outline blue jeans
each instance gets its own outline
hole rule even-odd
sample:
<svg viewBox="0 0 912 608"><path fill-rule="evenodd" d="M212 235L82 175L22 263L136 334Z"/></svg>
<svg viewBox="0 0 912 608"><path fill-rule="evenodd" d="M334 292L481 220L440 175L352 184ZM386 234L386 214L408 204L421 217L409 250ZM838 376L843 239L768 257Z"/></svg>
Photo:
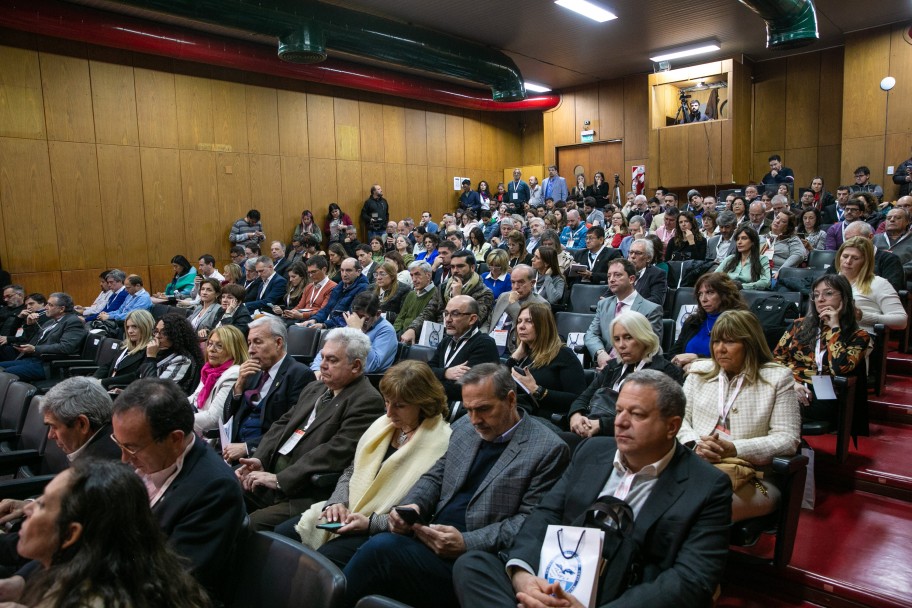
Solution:
<svg viewBox="0 0 912 608"><path fill-rule="evenodd" d="M40 359L36 357L27 357L11 361L0 362L0 367L9 373L14 374L24 381L41 380L46 379L44 367Z"/></svg>
<svg viewBox="0 0 912 608"><path fill-rule="evenodd" d="M353 607L361 597L373 594L381 594L418 608L425 606L435 608L457 606L452 580L453 561L438 557L432 550L415 538L392 533L382 533L373 537L358 549L344 570L347 583L346 604Z"/></svg>

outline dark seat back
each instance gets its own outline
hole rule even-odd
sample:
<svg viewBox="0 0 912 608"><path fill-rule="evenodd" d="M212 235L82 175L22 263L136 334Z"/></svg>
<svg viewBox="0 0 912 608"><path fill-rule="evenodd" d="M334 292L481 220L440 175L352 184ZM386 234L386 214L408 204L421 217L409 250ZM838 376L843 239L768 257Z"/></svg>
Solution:
<svg viewBox="0 0 912 608"><path fill-rule="evenodd" d="M120 355L122 342L114 338L104 338L99 346L96 360L96 364L100 366L112 364L117 358Z"/></svg>
<svg viewBox="0 0 912 608"><path fill-rule="evenodd" d="M810 268L820 269L824 270L833 265L834 263L836 252L829 250L814 250L809 253L807 263Z"/></svg>
<svg viewBox="0 0 912 608"><path fill-rule="evenodd" d="M672 307L670 318L675 321L676 321L683 305L692 305L697 303L693 287L680 287L675 292L675 299L674 304Z"/></svg>
<svg viewBox="0 0 912 608"><path fill-rule="evenodd" d="M26 412L21 433L18 444L18 449L23 450L36 450L39 455L43 455L47 443L48 433L48 428L44 423L44 417L40 410L41 405L45 397L41 396L34 396Z"/></svg>
<svg viewBox="0 0 912 608"><path fill-rule="evenodd" d="M562 312L556 313L556 322L559 335L566 340L569 333L586 332L596 315L592 313Z"/></svg>
<svg viewBox="0 0 912 608"><path fill-rule="evenodd" d="M429 363L433 357L436 349L430 347L415 344L410 346L405 355L405 358L411 360L423 361Z"/></svg>
<svg viewBox="0 0 912 608"><path fill-rule="evenodd" d="M9 372L0 371L0 411L1 413L5 403L7 390L10 384L18 380L18 377L13 374L7 373Z"/></svg>
<svg viewBox="0 0 912 608"><path fill-rule="evenodd" d="M17 436L21 434L26 415L30 404L37 391L35 386L20 381L15 381L8 386L5 403L0 418L0 429L9 430L13 430Z"/></svg>
<svg viewBox="0 0 912 608"><path fill-rule="evenodd" d="M571 312L580 313L591 313L591 305L596 305L600 297L608 288L604 285L598 285L577 283L572 286L570 293L570 302Z"/></svg>
<svg viewBox="0 0 912 608"><path fill-rule="evenodd" d="M320 330L315 328L303 327L293 325L288 328L288 337L287 350L289 355L300 362L309 363L316 356L317 350L317 345L320 339Z"/></svg>
<svg viewBox="0 0 912 608"><path fill-rule="evenodd" d="M273 608L296 608L302 605L335 608L343 604L345 592L345 579L341 571L325 557L301 544L271 532L258 532L248 537L241 551L243 563L235 574L237 587L230 605L234 608L248 608L266 606Z"/></svg>

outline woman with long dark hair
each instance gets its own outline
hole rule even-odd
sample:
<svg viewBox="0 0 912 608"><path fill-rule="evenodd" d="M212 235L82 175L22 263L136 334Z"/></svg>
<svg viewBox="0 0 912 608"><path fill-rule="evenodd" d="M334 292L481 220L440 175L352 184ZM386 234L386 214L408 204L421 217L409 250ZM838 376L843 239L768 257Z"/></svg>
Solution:
<svg viewBox="0 0 912 608"><path fill-rule="evenodd" d="M118 462L81 458L47 484L41 497L25 506L25 517L17 547L20 555L40 562L43 570L30 577L20 601L23 605L59 608L67 606L118 608L157 608L165 606L200 608L211 606L207 595L190 574L186 562L170 549L150 509L148 492L140 479L131 468Z"/></svg>
<svg viewBox="0 0 912 608"><path fill-rule="evenodd" d="M816 209L811 208L802 210L801 217L801 224L797 230L797 234L802 239L806 249L809 251L826 249L826 232L820 229L821 219L821 212Z"/></svg>
<svg viewBox="0 0 912 608"><path fill-rule="evenodd" d="M771 258L771 277L777 280L780 268L796 267L804 261L807 255L807 251L802 241L796 234L796 216L789 211L784 210L776 213L769 230L761 246L760 253Z"/></svg>
<svg viewBox="0 0 912 608"><path fill-rule="evenodd" d="M470 232L468 238L469 248L477 260L484 260L491 249L491 244L486 241L484 237L484 233L480 227L476 226Z"/></svg>
<svg viewBox="0 0 912 608"><path fill-rule="evenodd" d="M732 237L735 245L735 252L726 257L719 265L718 271L726 274L744 289L755 290L765 290L769 288L771 280L770 266L768 258L760 255L759 237L756 231L748 225L737 228Z"/></svg>
<svg viewBox="0 0 912 608"><path fill-rule="evenodd" d="M672 261L696 260L701 261L705 259L707 242L698 228L696 220L692 212L688 211L682 211L677 218L677 228L667 246L665 254L667 260Z"/></svg>
<svg viewBox="0 0 912 608"><path fill-rule="evenodd" d="M139 378L157 377L171 380L178 384L187 395L193 392L199 380L199 372L203 365L203 359L197 336L186 317L181 313L171 313L164 315L157 323L153 332L153 336L146 348L146 358L139 371Z"/></svg>
<svg viewBox="0 0 912 608"><path fill-rule="evenodd" d="M351 218L341 210L340 206L336 203L330 203L324 225L324 231L328 236L328 243L341 243L345 237L345 227L354 225Z"/></svg>
<svg viewBox="0 0 912 608"><path fill-rule="evenodd" d="M838 405L834 400L817 398L814 391L813 378L818 375L850 375L863 360L869 344L869 335L857 324L856 309L851 286L845 277L835 274L824 274L814 282L811 289L811 299L806 316L795 321L790 330L783 335L773 352L777 360L791 369L794 377L794 387L801 410L802 418L834 424Z"/></svg>
<svg viewBox="0 0 912 608"><path fill-rule="evenodd" d="M736 284L727 276L721 273L708 273L701 276L697 281L694 288L694 296L697 302L696 308L683 322L680 333L673 346L667 355L675 365L686 368L696 359L710 357L710 337L713 326L720 315L729 310L747 310L748 308Z"/></svg>
<svg viewBox="0 0 912 608"><path fill-rule="evenodd" d="M330 245L328 249L327 256L328 265L327 274L331 280L337 283L341 281L341 274L340 269L342 261L351 256L346 251L342 244L335 242Z"/></svg>
<svg viewBox="0 0 912 608"><path fill-rule="evenodd" d="M184 256L178 254L173 257L170 262L174 272L173 278L167 285L164 292L155 293L151 300L155 303L175 303L177 299L181 299L189 297L194 286L197 271Z"/></svg>
<svg viewBox="0 0 912 608"><path fill-rule="evenodd" d="M309 235L313 237L318 246L323 240L323 235L321 230L314 220L313 213L309 210L303 210L301 216L301 222L296 226L292 237L292 241L302 239L305 235Z"/></svg>

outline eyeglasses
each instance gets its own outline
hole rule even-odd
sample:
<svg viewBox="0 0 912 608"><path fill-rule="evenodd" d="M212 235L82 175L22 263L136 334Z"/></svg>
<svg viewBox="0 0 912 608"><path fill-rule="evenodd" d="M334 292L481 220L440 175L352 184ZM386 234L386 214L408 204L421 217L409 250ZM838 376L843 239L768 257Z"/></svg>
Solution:
<svg viewBox="0 0 912 608"><path fill-rule="evenodd" d="M165 335L165 333L163 329L161 330L157 328L154 328L152 332L153 336L157 337Z"/></svg>
<svg viewBox="0 0 912 608"><path fill-rule="evenodd" d="M464 316L468 316L473 313L457 311L452 311L444 310L442 314L444 318L448 318L452 317L455 320L460 318Z"/></svg>
<svg viewBox="0 0 912 608"><path fill-rule="evenodd" d="M154 441L142 447L143 448L133 449L129 448L123 444L117 439L113 433L110 436L111 440L124 452L128 454L132 457L135 457L138 453L147 448L154 443Z"/></svg>
<svg viewBox="0 0 912 608"><path fill-rule="evenodd" d="M225 348L225 346L220 342L213 342L209 341L211 342L207 342L207 348L210 348L217 352L222 352Z"/></svg>
<svg viewBox="0 0 912 608"><path fill-rule="evenodd" d="M817 300L823 298L831 298L839 294L838 292L831 290L821 292L815 292L811 295L813 300Z"/></svg>
<svg viewBox="0 0 912 608"><path fill-rule="evenodd" d="M380 278L390 276L385 272L379 271L375 271L372 275L376 278Z"/></svg>
<svg viewBox="0 0 912 608"><path fill-rule="evenodd" d="M629 250L628 254L632 256L636 256L645 255L645 252L641 251Z"/></svg>

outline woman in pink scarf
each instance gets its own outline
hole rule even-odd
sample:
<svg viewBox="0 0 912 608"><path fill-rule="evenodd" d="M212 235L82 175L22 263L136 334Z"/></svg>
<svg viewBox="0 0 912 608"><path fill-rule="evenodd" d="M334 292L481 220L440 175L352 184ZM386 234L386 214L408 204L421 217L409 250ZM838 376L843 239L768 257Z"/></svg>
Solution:
<svg viewBox="0 0 912 608"><path fill-rule="evenodd" d="M209 335L205 344L205 364L202 369L200 381L195 392L188 398L195 411L194 431L200 435L208 430L217 429L221 421L224 405L238 377L240 365L248 358L246 341L242 332L232 325L225 325L214 329Z"/></svg>

